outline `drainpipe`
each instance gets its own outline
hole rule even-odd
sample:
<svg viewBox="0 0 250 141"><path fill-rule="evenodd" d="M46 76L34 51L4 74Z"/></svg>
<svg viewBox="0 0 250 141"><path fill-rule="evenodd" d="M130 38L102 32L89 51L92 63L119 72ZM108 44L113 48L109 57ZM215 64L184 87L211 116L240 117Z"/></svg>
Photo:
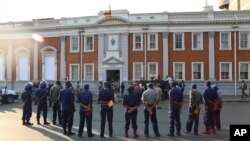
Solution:
<svg viewBox="0 0 250 141"><path fill-rule="evenodd" d="M83 55L82 46L82 33L84 33L84 30L81 30L77 33L79 33L79 41L80 55L80 81L82 89L83 87L83 82L82 84L83 80L82 81L83 74L82 72L83 68L82 70L83 62L83 58L82 60Z"/></svg>
<svg viewBox="0 0 250 141"><path fill-rule="evenodd" d="M236 30L237 30L239 26L238 25L238 18L236 14L233 16L235 16L236 22L232 27L234 30L234 72L235 86L235 97L237 94L237 71L236 73L237 69L237 54L236 39Z"/></svg>
<svg viewBox="0 0 250 141"><path fill-rule="evenodd" d="M147 73L146 69L147 71L147 41L146 43L147 35L147 30L149 29L148 26L146 26L142 27L142 28L144 35L144 80L147 80L147 76L146 71Z"/></svg>

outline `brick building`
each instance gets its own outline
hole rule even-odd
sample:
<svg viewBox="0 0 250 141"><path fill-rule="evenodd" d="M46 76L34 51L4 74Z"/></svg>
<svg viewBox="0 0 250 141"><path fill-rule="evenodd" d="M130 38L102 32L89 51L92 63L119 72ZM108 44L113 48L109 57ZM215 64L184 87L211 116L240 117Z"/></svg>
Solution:
<svg viewBox="0 0 250 141"><path fill-rule="evenodd" d="M131 14L126 10L114 10L111 17L106 17L103 15L105 11L101 11L97 16L79 17L55 19L51 18L45 19L35 19L31 21L0 23L0 86L6 85L10 88L21 90L22 86L28 81L36 81L44 79L50 82L57 80L63 81L67 79L73 82L81 81L84 83L89 83L96 88L99 81L114 80L127 82L144 78L149 79L152 77L164 76L168 75L180 80L184 80L188 83L195 82L203 86L203 80L212 80L221 85L225 88L224 92L228 94L233 94L235 82L243 80L250 81L250 11L227 11L193 12L181 12L171 13L167 12L157 13L147 13ZM43 42L38 42L32 39L33 34L38 34L42 36L44 40Z"/></svg>

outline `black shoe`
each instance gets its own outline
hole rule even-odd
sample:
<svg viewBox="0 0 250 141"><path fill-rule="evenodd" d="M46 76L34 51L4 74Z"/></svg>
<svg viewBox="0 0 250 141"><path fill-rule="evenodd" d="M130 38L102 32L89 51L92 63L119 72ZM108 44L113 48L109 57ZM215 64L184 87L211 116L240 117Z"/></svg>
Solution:
<svg viewBox="0 0 250 141"><path fill-rule="evenodd" d="M76 134L73 132L68 132L68 134L66 135L71 136Z"/></svg>
<svg viewBox="0 0 250 141"><path fill-rule="evenodd" d="M78 133L78 137L83 137L83 135L79 134Z"/></svg>
<svg viewBox="0 0 250 141"><path fill-rule="evenodd" d="M90 138L95 136L93 135L95 134L89 134L88 137L90 137Z"/></svg>
<svg viewBox="0 0 250 141"><path fill-rule="evenodd" d="M104 135L102 134L99 136L102 138L104 138Z"/></svg>
<svg viewBox="0 0 250 141"><path fill-rule="evenodd" d="M177 136L181 136L181 135L180 131L177 131L176 134Z"/></svg>
<svg viewBox="0 0 250 141"><path fill-rule="evenodd" d="M190 131L184 130L183 132L187 134L190 134Z"/></svg>
<svg viewBox="0 0 250 141"><path fill-rule="evenodd" d="M63 134L66 135L67 135L67 131L64 131Z"/></svg>
<svg viewBox="0 0 250 141"><path fill-rule="evenodd" d="M28 126L32 126L33 124L34 123L27 122L26 125Z"/></svg>
<svg viewBox="0 0 250 141"><path fill-rule="evenodd" d="M147 134L144 135L146 136L144 137L149 138L149 135Z"/></svg>
<svg viewBox="0 0 250 141"><path fill-rule="evenodd" d="M47 122L44 122L44 125L49 125L51 123Z"/></svg>
<svg viewBox="0 0 250 141"><path fill-rule="evenodd" d="M26 125L26 122L24 121L23 120L22 125Z"/></svg>
<svg viewBox="0 0 250 141"><path fill-rule="evenodd" d="M154 135L156 136L154 137L160 137L160 134L158 133Z"/></svg>
<svg viewBox="0 0 250 141"><path fill-rule="evenodd" d="M168 136L172 137L176 137L175 136L173 133L169 133Z"/></svg>
<svg viewBox="0 0 250 141"><path fill-rule="evenodd" d="M194 135L198 136L198 133L196 132L195 131Z"/></svg>
<svg viewBox="0 0 250 141"><path fill-rule="evenodd" d="M113 137L112 133L110 133L109 136L111 139Z"/></svg>
<svg viewBox="0 0 250 141"><path fill-rule="evenodd" d="M53 125L56 125L56 121L53 121Z"/></svg>

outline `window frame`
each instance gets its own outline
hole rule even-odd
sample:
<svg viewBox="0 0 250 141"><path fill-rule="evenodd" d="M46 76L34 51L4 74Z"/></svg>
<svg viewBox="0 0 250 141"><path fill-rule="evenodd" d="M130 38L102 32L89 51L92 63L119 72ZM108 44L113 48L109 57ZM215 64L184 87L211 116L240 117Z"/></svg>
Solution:
<svg viewBox="0 0 250 141"><path fill-rule="evenodd" d="M232 50L231 39L232 41L231 36L231 32L220 32L220 50ZM228 35L228 42L227 40L228 44L228 47L227 48L223 48L222 45L222 34L224 34L227 33Z"/></svg>
<svg viewBox="0 0 250 141"><path fill-rule="evenodd" d="M84 52L94 52L94 35L85 35L84 38ZM88 43L87 42L87 38L88 38L91 37L92 39L92 50L87 49Z"/></svg>
<svg viewBox="0 0 250 141"><path fill-rule="evenodd" d="M80 71L80 65L78 64L69 64L70 66L70 79L69 77L70 81L79 81L80 79L80 75L79 77ZM72 66L77 66L78 68L78 75L76 80L71 79L73 78L72 71Z"/></svg>
<svg viewBox="0 0 250 141"><path fill-rule="evenodd" d="M141 79L136 79L135 76L135 65L141 65L141 77L140 78L144 77L143 76L144 71L143 62L133 62L133 80L139 80Z"/></svg>
<svg viewBox="0 0 250 141"><path fill-rule="evenodd" d="M219 68L221 69L219 71L220 81L232 81L232 62L221 62L218 64L220 64ZM229 64L229 79L222 79L222 74L221 76L222 70L222 64Z"/></svg>
<svg viewBox="0 0 250 141"><path fill-rule="evenodd" d="M84 66L84 81L94 81L95 80L94 77L94 63L85 63ZM86 80L86 66L92 66L92 80Z"/></svg>
<svg viewBox="0 0 250 141"><path fill-rule="evenodd" d="M133 36L133 51L143 51L143 34L141 33L134 33ZM140 36L141 40L141 48L140 49L136 49L136 36Z"/></svg>
<svg viewBox="0 0 250 141"><path fill-rule="evenodd" d="M192 35L192 50L203 50L204 46L203 48L203 33L201 32L193 32ZM194 48L194 35L196 35L199 34L200 36L200 46L198 48Z"/></svg>
<svg viewBox="0 0 250 141"><path fill-rule="evenodd" d="M158 62L148 62L147 65L147 79L150 80L151 80L150 71L150 65L154 64L155 66L156 64L156 69L155 72L156 70L155 77L156 78L158 78L159 73L158 70L159 72L158 66Z"/></svg>
<svg viewBox="0 0 250 141"><path fill-rule="evenodd" d="M148 44L147 49L149 51L157 51L158 49L158 33L148 33L147 36L147 43L148 41L147 46ZM151 41L150 40L150 36L153 35L155 36L155 48L150 48Z"/></svg>
<svg viewBox="0 0 250 141"><path fill-rule="evenodd" d="M0 75L1 75L3 79L1 80L0 78L0 81L2 81L6 80L5 75L5 64L6 64L5 60L5 56L4 52L0 49L0 58L2 58L3 64L3 66L0 66L3 71L2 75L1 73Z"/></svg>
<svg viewBox="0 0 250 141"><path fill-rule="evenodd" d="M245 31L247 32L239 32L239 50L250 50L250 32L249 32ZM247 34L247 47L242 47L241 44L241 40L242 36L241 38L242 35L240 34Z"/></svg>
<svg viewBox="0 0 250 141"><path fill-rule="evenodd" d="M192 69L192 74L191 74L193 82L194 81L203 81L204 79L204 62L192 62L192 67L191 65ZM196 64L200 64L201 66L201 79L194 79L194 65Z"/></svg>
<svg viewBox="0 0 250 141"><path fill-rule="evenodd" d="M78 53L80 51L79 46L79 36L75 35L71 36L70 37L70 53ZM74 42L73 44L73 38L77 38L77 49L75 50L73 50L73 46Z"/></svg>
<svg viewBox="0 0 250 141"><path fill-rule="evenodd" d="M185 80L185 62L173 62L173 78L175 78L176 80L181 80ZM176 70L175 65L176 64L182 64L182 70L183 72L182 77L184 78L180 79L179 78L177 79L176 78L175 73L175 68Z"/></svg>
<svg viewBox="0 0 250 141"><path fill-rule="evenodd" d="M238 75L239 80L250 80L250 62L239 62L238 67L239 67L238 70L239 68ZM248 69L249 67L248 74L248 79L241 79L240 75L241 71L241 67L239 66L242 64L248 64Z"/></svg>
<svg viewBox="0 0 250 141"><path fill-rule="evenodd" d="M174 33L173 34L173 50L176 51L184 51L185 49L185 36L183 32L178 32ZM176 41L175 43L176 35L178 34L182 34L182 47L180 48L176 48Z"/></svg>

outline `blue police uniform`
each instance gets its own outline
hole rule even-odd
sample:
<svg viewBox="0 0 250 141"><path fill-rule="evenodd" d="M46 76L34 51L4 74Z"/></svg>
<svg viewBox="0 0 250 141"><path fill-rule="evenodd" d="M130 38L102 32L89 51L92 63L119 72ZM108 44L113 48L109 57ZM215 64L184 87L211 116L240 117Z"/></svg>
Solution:
<svg viewBox="0 0 250 141"><path fill-rule="evenodd" d="M47 125L51 123L47 122L47 102L48 92L46 88L47 85L46 84L43 80L41 83L40 81L40 86L38 87L40 87L37 93L38 102L37 111L37 123L40 124L40 116L41 112L43 112L44 124Z"/></svg>
<svg viewBox="0 0 250 141"><path fill-rule="evenodd" d="M62 122L63 120L62 125L65 136L66 134L69 135L74 135L74 134L71 129L72 129L74 113L75 111L74 98L74 94L71 88L66 86L66 88L61 91L60 94L59 100L60 100L62 108ZM68 127L68 131L66 130L66 126Z"/></svg>
<svg viewBox="0 0 250 141"><path fill-rule="evenodd" d="M214 90L209 86L205 89L205 90L203 94L204 101L205 103L204 108L205 106L204 113L204 121L206 132L202 132L205 134L210 134L210 130L211 128L214 133L215 133L215 122L214 124L215 118L215 110L213 109L217 108L212 104L209 102L207 101L216 102L218 100L218 96L216 91Z"/></svg>
<svg viewBox="0 0 250 141"><path fill-rule="evenodd" d="M132 121L132 128L135 130L137 130L137 121L136 123L137 117L137 112L138 114L137 107L133 112L129 113L128 110L129 112L130 108L132 108L140 106L140 99L138 95L134 93L128 93L130 94L126 94L123 99L123 106L127 107L129 107L125 109L125 119L126 121L124 129L127 130L129 130L130 120Z"/></svg>
<svg viewBox="0 0 250 141"><path fill-rule="evenodd" d="M104 131L105 127L106 117L107 116L108 123L109 129L109 136L112 137L113 135L113 128L112 124L113 116L113 106L110 107L106 104L101 104L101 108L100 112L101 118L101 128L100 137L104 137ZM101 88L98 98L99 104L101 100L102 101L106 103L110 101L113 101L114 103L114 95L113 91L107 88L103 88L102 90Z"/></svg>
<svg viewBox="0 0 250 141"><path fill-rule="evenodd" d="M32 91L32 86L30 84L26 84L25 89L25 90L22 95L22 97L21 97L24 104L23 107L23 114L22 118L23 122L23 125L33 125L33 124L29 122L32 115L32 95L31 97Z"/></svg>
<svg viewBox="0 0 250 141"><path fill-rule="evenodd" d="M81 137L83 133L84 123L85 125L85 120L86 118L87 126L87 133L89 137L92 137L93 136L92 131L92 105L93 99L92 94L89 90L86 90L82 91L79 95L78 93L77 99L77 103L79 103L87 107L87 106L91 106L89 108L91 109L87 109L80 105L80 113L79 111L80 118L80 122L79 126L78 135L79 136Z"/></svg>
<svg viewBox="0 0 250 141"><path fill-rule="evenodd" d="M176 125L177 135L180 136L181 125L180 116L180 110L183 100L183 96L181 90L179 88L173 87L169 92L169 97L170 101L169 110L170 119L169 123L170 122L169 126L170 132L169 136L174 136L175 127L174 126L176 121Z"/></svg>

